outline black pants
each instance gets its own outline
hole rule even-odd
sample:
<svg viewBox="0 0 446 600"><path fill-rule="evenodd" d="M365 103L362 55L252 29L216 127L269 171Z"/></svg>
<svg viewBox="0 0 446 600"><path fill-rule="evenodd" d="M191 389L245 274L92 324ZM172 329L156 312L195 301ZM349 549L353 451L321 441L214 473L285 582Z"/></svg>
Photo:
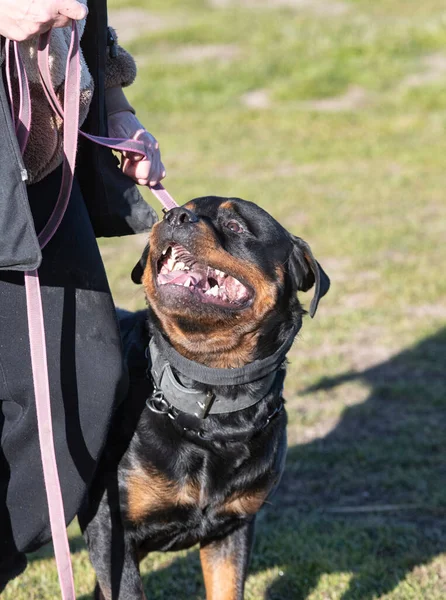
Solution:
<svg viewBox="0 0 446 600"><path fill-rule="evenodd" d="M79 187L75 183L67 212L57 233L44 250L42 266L39 270L44 312L56 453L63 494L67 523L73 519L92 476L103 445L113 408L126 393L127 381L122 362L121 345L114 308L100 255ZM0 592L8 580L23 570L26 563L23 553L35 549L51 538L38 439L29 346L23 273L2 271L0 277ZM60 169L42 181L28 188L31 205L37 232L44 226L57 198L60 181Z"/></svg>

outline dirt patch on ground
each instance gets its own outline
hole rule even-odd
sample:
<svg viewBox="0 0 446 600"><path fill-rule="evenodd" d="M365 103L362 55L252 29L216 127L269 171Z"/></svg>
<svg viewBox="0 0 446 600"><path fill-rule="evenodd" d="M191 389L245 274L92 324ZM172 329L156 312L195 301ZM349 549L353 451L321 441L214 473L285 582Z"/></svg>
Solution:
<svg viewBox="0 0 446 600"><path fill-rule="evenodd" d="M369 105L371 101L371 95L363 88L356 85L351 85L344 94L339 96L309 101L300 103L301 107L312 111L323 112L330 112L334 113L347 111L358 110Z"/></svg>
<svg viewBox="0 0 446 600"><path fill-rule="evenodd" d="M269 92L263 89L259 89L248 92L242 95L240 99L242 103L249 108L258 109L267 109L271 107L272 103Z"/></svg>
<svg viewBox="0 0 446 600"><path fill-rule="evenodd" d="M308 224L310 221L310 215L304 210L293 210L292 212L288 212L285 219L281 219L281 222L285 227L292 228L295 230L297 230L301 227Z"/></svg>
<svg viewBox="0 0 446 600"><path fill-rule="evenodd" d="M446 304L421 304L423 305L412 306L408 306L405 310L407 315L419 318L435 319L446 320Z"/></svg>
<svg viewBox="0 0 446 600"><path fill-rule="evenodd" d="M292 446L300 444L306 444L318 439L322 439L335 429L340 421L340 417L329 417L331 418L322 419L316 424L312 426L307 426L305 427L300 424L294 424L288 425L287 433L289 446Z"/></svg>
<svg viewBox="0 0 446 600"><path fill-rule="evenodd" d="M369 341L367 344L365 341L363 345L356 345L356 347L352 347L349 345L345 345L343 351L346 357L351 357L350 363L353 370L360 371L375 367L390 359L394 353L394 351L388 347L382 345L376 341Z"/></svg>
<svg viewBox="0 0 446 600"><path fill-rule="evenodd" d="M411 74L403 79L400 84L400 88L407 89L420 87L440 81L446 78L446 54L440 53L435 53L424 57L421 61L421 70L417 73Z"/></svg>
<svg viewBox="0 0 446 600"><path fill-rule="evenodd" d="M174 52L168 53L166 56L166 60L170 62L181 63L195 63L207 60L215 60L219 62L229 62L240 57L240 48L234 44L216 44L214 45L189 45L180 47Z"/></svg>
<svg viewBox="0 0 446 600"><path fill-rule="evenodd" d="M116 10L109 11L109 23L116 31L118 35L119 41L123 45L139 37L146 32L155 32L168 29L181 23L178 18L160 15L138 8L125 8Z"/></svg>
<svg viewBox="0 0 446 600"><path fill-rule="evenodd" d="M397 354L401 350L395 343L392 347L382 341L386 333L385 328L378 326L369 326L358 329L348 342L338 345L338 352L343 355L352 370L360 372L377 366L390 360L392 356Z"/></svg>
<svg viewBox="0 0 446 600"><path fill-rule="evenodd" d="M218 8L222 8L236 4L250 8L262 9L281 8L288 8L310 12L319 16L333 16L345 14L350 8L348 4L339 0L240 0L236 2L235 0L208 0L211 5Z"/></svg>
<svg viewBox="0 0 446 600"><path fill-rule="evenodd" d="M396 350L381 344L378 339L370 338L365 333L362 339L353 339L349 342L332 344L328 342L324 342L322 346L312 350L306 349L306 357L320 359L332 356L339 356L343 357L344 361L352 371L358 372L375 367L388 360L395 354Z"/></svg>
<svg viewBox="0 0 446 600"><path fill-rule="evenodd" d="M327 357L336 356L342 359L343 364L350 370L357 372L365 371L388 361L402 349L395 343L391 343L385 340L386 330L382 326L370 326L360 327L343 340L331 342L328 338L323 344L316 347L305 347L305 355L306 359L322 359ZM324 315L330 317L353 310L345 307L345 298L342 298L342 308L337 310L336 307L324 307ZM359 298L353 299L357 304L356 308L362 308ZM360 301L368 302L365 298Z"/></svg>
<svg viewBox="0 0 446 600"><path fill-rule="evenodd" d="M349 280L351 276L352 262L350 258L346 257L333 257L325 256L323 262L323 267L333 282L340 282L344 281Z"/></svg>
<svg viewBox="0 0 446 600"><path fill-rule="evenodd" d="M149 232L119 237L113 239L113 244L100 244L100 248L103 259L114 259L126 254L137 260L142 252L149 237Z"/></svg>
<svg viewBox="0 0 446 600"><path fill-rule="evenodd" d="M266 177L271 179L271 177L282 178L286 178L318 173L321 168L321 164L307 164L301 165L294 163L285 161L280 164L275 166L273 170L266 171L264 168L255 170L247 171L244 165L237 163L226 163L220 167L220 174L227 177L234 177L242 174L246 177L264 178ZM288 214L282 219L286 219L283 224L290 226L293 226L292 214Z"/></svg>

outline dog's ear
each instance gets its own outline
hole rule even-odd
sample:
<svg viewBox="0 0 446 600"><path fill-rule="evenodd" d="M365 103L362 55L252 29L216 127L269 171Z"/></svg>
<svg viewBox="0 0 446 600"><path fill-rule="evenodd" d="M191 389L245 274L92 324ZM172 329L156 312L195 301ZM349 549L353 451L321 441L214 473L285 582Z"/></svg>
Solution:
<svg viewBox="0 0 446 600"><path fill-rule="evenodd" d="M149 251L149 244L147 244L142 254L140 260L136 264L131 273L131 277L132 281L136 284L142 284L142 278L147 262Z"/></svg>
<svg viewBox="0 0 446 600"><path fill-rule="evenodd" d="M309 246L305 241L300 238L292 235L293 248L289 260L289 271L297 290L305 292L312 288L315 284L315 290L313 298L310 305L309 313L312 318L315 315L319 301L328 291L330 286L330 280L320 265L315 259Z"/></svg>

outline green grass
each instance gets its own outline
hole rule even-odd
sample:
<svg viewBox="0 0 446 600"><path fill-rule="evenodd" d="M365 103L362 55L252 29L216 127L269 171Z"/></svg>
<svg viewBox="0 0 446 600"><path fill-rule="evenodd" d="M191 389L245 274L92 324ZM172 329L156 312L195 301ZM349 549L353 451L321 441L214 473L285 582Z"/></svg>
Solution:
<svg viewBox="0 0 446 600"><path fill-rule="evenodd" d="M290 447L286 471L278 494L260 516L246 600L443 600L446 596L446 469L445 465L446 345L446 134L446 10L441 0L347 0L338 15L311 8L293 9L266 2L257 10L245 2L222 3L219 8L203 1L111 1L112 7L148 8L147 26L139 15L128 48L136 55L140 67L138 81L127 93L144 124L159 138L168 175L166 185L179 202L208 193L239 196L258 202L293 232L306 239L333 281L314 321L308 318L291 354L285 393L288 401ZM197 551L149 556L141 566L149 600L204 598ZM145 240L127 238L100 242L116 302L127 309L145 306L141 290L128 278ZM4 591L5 600L56 599L58 583L50 548L31 556L30 568ZM82 600L91 598L94 576L76 524L70 528L77 593ZM190 52L198 47L217 47L210 59L190 60ZM251 92L261 93L262 107L247 106ZM159 30L148 29L151 16L161 23ZM313 3L330 11L333 1Z"/></svg>

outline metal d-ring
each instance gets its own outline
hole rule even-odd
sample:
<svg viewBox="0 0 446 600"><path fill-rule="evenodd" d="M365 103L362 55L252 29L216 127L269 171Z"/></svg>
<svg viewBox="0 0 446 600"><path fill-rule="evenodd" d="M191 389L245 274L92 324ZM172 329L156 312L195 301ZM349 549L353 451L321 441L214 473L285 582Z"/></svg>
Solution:
<svg viewBox="0 0 446 600"><path fill-rule="evenodd" d="M157 391L151 397L146 400L146 404L149 409L153 412L157 414L161 414L165 415L170 413L170 405L168 401L163 396L162 392Z"/></svg>

